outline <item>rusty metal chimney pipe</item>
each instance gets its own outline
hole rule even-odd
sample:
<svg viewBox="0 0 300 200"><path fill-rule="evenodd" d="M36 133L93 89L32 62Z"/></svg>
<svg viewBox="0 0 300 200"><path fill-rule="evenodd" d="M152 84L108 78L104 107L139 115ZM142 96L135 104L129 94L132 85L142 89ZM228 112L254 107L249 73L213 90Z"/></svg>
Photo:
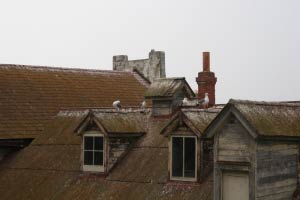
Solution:
<svg viewBox="0 0 300 200"><path fill-rule="evenodd" d="M203 72L210 72L210 52L203 52Z"/></svg>

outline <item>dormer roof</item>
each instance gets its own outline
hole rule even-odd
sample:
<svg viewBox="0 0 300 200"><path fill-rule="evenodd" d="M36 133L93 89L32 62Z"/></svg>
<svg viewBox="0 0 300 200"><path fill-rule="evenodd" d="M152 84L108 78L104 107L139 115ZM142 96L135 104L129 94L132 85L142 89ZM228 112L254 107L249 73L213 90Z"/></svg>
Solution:
<svg viewBox="0 0 300 200"><path fill-rule="evenodd" d="M134 110L124 109L120 111L117 111L113 109L91 109L86 117L79 125L76 129L77 134L82 134L85 130L88 124L92 122L96 124L99 128L102 131L106 134L115 134L128 135L141 134L146 133L146 123L149 111L140 109Z"/></svg>
<svg viewBox="0 0 300 200"><path fill-rule="evenodd" d="M183 108L174 115L166 125L161 131L161 135L162 134L166 136L170 134L180 126L184 125L188 127L193 133L199 137L201 137L203 132L209 124L217 115L220 110L220 108L211 108L204 110L205 109L189 108Z"/></svg>
<svg viewBox="0 0 300 200"><path fill-rule="evenodd" d="M235 116L244 126L253 137L275 137L273 136L281 137L300 137L300 102L269 102L259 101L237 100L231 99L225 107L209 126L205 132L205 135L209 137L213 136L216 132L216 131L222 124L231 114Z"/></svg>
<svg viewBox="0 0 300 200"><path fill-rule="evenodd" d="M187 82L184 77L180 78L168 78L156 79L150 86L147 90L145 94L145 98L156 98L169 97L173 97L177 92L181 91L185 94L187 98L194 98L195 96L194 92L193 91Z"/></svg>

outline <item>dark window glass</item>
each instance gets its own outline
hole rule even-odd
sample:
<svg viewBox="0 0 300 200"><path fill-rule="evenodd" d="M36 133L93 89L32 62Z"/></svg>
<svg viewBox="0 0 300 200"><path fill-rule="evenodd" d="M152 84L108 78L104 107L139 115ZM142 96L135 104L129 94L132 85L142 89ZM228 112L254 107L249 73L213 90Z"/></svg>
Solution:
<svg viewBox="0 0 300 200"><path fill-rule="evenodd" d="M84 164L87 165L93 165L93 151L84 151Z"/></svg>
<svg viewBox="0 0 300 200"><path fill-rule="evenodd" d="M172 140L172 176L175 177L182 177L183 175L183 138L177 137L173 137Z"/></svg>
<svg viewBox="0 0 300 200"><path fill-rule="evenodd" d="M184 147L184 152L185 156L184 163L184 177L195 177L195 150L196 152L195 143L195 138L188 138L188 137L184 139L185 144Z"/></svg>
<svg viewBox="0 0 300 200"><path fill-rule="evenodd" d="M95 141L95 149L93 150L103 150L103 137L94 137Z"/></svg>
<svg viewBox="0 0 300 200"><path fill-rule="evenodd" d="M94 153L94 157L95 161L94 159L94 165L103 165L103 152L99 152L95 151Z"/></svg>
<svg viewBox="0 0 300 200"><path fill-rule="evenodd" d="M84 150L93 150L93 137L86 137L88 136L84 137Z"/></svg>

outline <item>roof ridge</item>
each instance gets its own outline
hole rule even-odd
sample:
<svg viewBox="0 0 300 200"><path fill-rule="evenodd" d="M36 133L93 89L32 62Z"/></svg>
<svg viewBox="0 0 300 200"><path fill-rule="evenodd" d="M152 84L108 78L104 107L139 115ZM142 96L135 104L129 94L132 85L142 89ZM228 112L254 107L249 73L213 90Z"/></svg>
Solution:
<svg viewBox="0 0 300 200"><path fill-rule="evenodd" d="M300 107L300 101L258 101L248 100L234 99L230 99L228 103L231 104L249 104L256 105L273 106L285 106L296 107Z"/></svg>
<svg viewBox="0 0 300 200"><path fill-rule="evenodd" d="M218 113L220 112L222 108L211 108L207 109L193 108L182 108L181 110L184 112L193 112L208 113Z"/></svg>
<svg viewBox="0 0 300 200"><path fill-rule="evenodd" d="M150 109L146 109L136 108L127 107L127 108L119 110L117 110L113 108L92 108L88 109L88 108L82 110L78 109L66 110L62 110L58 112L57 116L65 116L75 114L79 115L88 114L89 112L98 113L116 113L121 114L138 113L144 113L142 114L149 113L150 111Z"/></svg>
<svg viewBox="0 0 300 200"><path fill-rule="evenodd" d="M65 67L44 66L34 65L30 65L12 64L0 64L0 68L18 68L32 70L40 70L59 71L66 71L81 72L85 72L89 73L93 72L100 73L98 72L117 74L134 74L133 72L119 71L109 70L99 69L83 68Z"/></svg>
<svg viewBox="0 0 300 200"><path fill-rule="evenodd" d="M166 77L164 78L158 78L153 81L167 80L185 80L185 77Z"/></svg>

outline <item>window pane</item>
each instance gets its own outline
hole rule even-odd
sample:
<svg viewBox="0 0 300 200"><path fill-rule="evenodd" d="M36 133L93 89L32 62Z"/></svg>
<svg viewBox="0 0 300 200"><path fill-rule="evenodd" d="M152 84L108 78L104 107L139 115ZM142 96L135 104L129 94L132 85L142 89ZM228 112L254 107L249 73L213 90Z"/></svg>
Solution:
<svg viewBox="0 0 300 200"><path fill-rule="evenodd" d="M94 152L94 157L95 161L94 159L94 165L103 165L103 152Z"/></svg>
<svg viewBox="0 0 300 200"><path fill-rule="evenodd" d="M185 154L184 171L184 176L187 177L195 177L195 157L196 149L195 142L195 138L185 138Z"/></svg>
<svg viewBox="0 0 300 200"><path fill-rule="evenodd" d="M94 137L95 141L95 150L103 150L103 137Z"/></svg>
<svg viewBox="0 0 300 200"><path fill-rule="evenodd" d="M93 137L89 137L85 136L84 139L84 150L93 150Z"/></svg>
<svg viewBox="0 0 300 200"><path fill-rule="evenodd" d="M93 151L84 151L84 165L93 165Z"/></svg>
<svg viewBox="0 0 300 200"><path fill-rule="evenodd" d="M175 137L173 137L172 140L172 176L175 177L182 177L183 175L183 138Z"/></svg>

